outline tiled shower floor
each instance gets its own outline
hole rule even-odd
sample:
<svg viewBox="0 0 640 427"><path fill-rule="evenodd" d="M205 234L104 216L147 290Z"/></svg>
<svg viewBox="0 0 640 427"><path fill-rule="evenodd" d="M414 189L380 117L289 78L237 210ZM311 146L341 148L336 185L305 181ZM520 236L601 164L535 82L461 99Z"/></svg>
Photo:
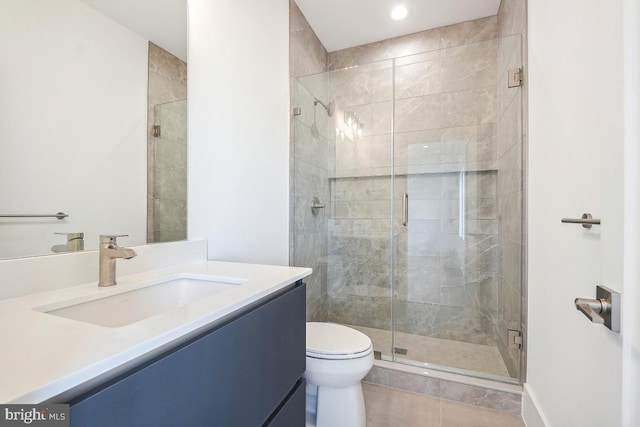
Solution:
<svg viewBox="0 0 640 427"><path fill-rule="evenodd" d="M395 356L405 359L437 365L484 373L508 378L510 376L497 347L448 340L397 332L395 332L395 347L407 349L407 355L398 354ZM390 356L391 342L391 331L352 325L345 325L362 332L371 338L375 351L379 351L384 355Z"/></svg>

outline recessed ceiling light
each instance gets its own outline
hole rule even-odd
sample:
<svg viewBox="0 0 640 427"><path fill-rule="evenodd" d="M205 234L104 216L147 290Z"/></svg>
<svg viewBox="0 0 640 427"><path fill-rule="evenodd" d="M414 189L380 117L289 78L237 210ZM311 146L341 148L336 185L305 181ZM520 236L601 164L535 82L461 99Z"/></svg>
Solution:
<svg viewBox="0 0 640 427"><path fill-rule="evenodd" d="M392 19L397 21L402 20L406 18L408 14L408 10L406 6L402 5L397 5L392 9L391 13L391 17Z"/></svg>

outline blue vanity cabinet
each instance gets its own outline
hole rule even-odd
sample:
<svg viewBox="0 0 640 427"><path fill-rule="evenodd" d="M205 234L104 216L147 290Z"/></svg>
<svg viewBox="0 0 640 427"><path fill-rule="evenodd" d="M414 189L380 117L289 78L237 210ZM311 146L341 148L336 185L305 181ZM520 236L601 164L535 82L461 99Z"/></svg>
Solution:
<svg viewBox="0 0 640 427"><path fill-rule="evenodd" d="M305 286L299 281L256 307L243 312L193 339L69 402L71 406L70 422L72 427L136 427L147 426L188 427L219 426L223 427L284 426L289 427L304 426L305 412L305 386L302 378L305 368Z"/></svg>

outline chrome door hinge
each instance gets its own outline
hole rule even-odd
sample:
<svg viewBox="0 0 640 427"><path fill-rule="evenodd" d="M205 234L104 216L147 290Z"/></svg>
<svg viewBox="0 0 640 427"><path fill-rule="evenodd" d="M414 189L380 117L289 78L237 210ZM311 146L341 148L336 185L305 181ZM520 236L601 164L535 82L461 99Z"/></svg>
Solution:
<svg viewBox="0 0 640 427"><path fill-rule="evenodd" d="M153 133L152 131L154 137L160 137L161 135L161 126L159 125L154 125L152 129Z"/></svg>
<svg viewBox="0 0 640 427"><path fill-rule="evenodd" d="M508 70L508 86L509 88L522 86L523 78L523 69L521 68L514 68Z"/></svg>
<svg viewBox="0 0 640 427"><path fill-rule="evenodd" d="M523 341L522 332L518 330L513 330L509 329L508 332L508 340L507 338L508 349L521 349L522 347Z"/></svg>

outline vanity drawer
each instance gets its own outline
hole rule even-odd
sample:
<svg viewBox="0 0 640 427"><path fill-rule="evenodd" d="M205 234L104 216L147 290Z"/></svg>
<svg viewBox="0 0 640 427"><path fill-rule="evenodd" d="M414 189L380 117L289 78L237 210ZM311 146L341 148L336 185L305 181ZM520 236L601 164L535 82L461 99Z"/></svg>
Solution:
<svg viewBox="0 0 640 427"><path fill-rule="evenodd" d="M304 425L304 393L300 404L299 383L305 369L305 286L299 281L293 288L258 307L147 364L128 373L71 402L71 425L96 427L109 426L261 426L280 408L285 409L289 403L300 408L289 407L287 413L298 414L300 425ZM285 404L286 396L297 397Z"/></svg>
<svg viewBox="0 0 640 427"><path fill-rule="evenodd" d="M303 426L305 417L305 404L306 394L305 381L301 379L296 385L292 393L283 404L282 406L266 424L269 427L288 427Z"/></svg>

